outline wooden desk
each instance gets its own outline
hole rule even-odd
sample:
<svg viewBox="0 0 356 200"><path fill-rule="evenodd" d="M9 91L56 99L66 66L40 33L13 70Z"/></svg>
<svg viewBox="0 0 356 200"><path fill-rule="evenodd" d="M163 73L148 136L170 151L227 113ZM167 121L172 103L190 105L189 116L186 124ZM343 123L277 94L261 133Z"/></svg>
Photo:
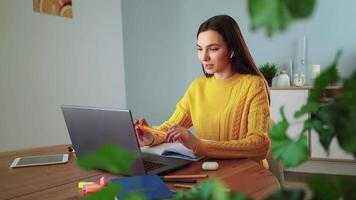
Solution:
<svg viewBox="0 0 356 200"><path fill-rule="evenodd" d="M75 155L69 152L69 162L66 164L18 168L13 169L9 167L15 157L62 153L67 153L68 145L56 145L58 146L43 147L6 152L0 153L0 199L82 199L83 193L77 187L78 181L94 181L98 182L100 176L104 175L110 178L117 177L100 171L92 171L88 172L82 170L76 166ZM230 188L232 192L241 192L250 196L253 198L260 199L271 193L279 188L279 184L276 178L268 171L255 162L247 159L234 159L232 160L218 160L220 167L218 171L201 171L201 165L202 161L194 163L187 167L169 174L194 174L207 173L211 177L218 177Z"/></svg>

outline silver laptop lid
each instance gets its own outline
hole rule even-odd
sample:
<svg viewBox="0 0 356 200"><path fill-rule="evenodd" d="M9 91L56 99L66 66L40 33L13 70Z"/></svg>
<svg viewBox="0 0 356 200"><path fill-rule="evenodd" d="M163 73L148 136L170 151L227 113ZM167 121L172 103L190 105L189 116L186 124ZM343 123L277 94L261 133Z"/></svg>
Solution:
<svg viewBox="0 0 356 200"><path fill-rule="evenodd" d="M95 151L100 146L106 144L114 144L124 149L129 150L140 157L134 161L133 174L138 175L142 175L146 174L143 164L141 157L140 158L141 153L138 141L137 140L131 114L129 110L109 108L98 108L79 106L64 105L61 107L73 147L78 157L85 154Z"/></svg>

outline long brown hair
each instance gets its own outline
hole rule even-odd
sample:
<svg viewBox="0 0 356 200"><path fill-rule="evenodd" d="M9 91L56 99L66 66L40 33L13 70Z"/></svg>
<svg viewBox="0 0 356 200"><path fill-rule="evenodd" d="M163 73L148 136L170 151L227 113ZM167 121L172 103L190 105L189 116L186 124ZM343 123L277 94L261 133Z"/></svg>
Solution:
<svg viewBox="0 0 356 200"><path fill-rule="evenodd" d="M242 74L250 74L260 76L265 81L265 85L267 90L268 96L269 98L269 88L267 83L262 74L259 70L252 57L238 25L236 21L231 17L227 15L220 15L209 18L201 24L199 28L197 34L197 38L200 33L209 30L213 30L219 33L223 38L229 49L233 51L234 55L231 59L232 67L235 72ZM202 65L203 72L207 78L214 74L209 74L205 72L205 71Z"/></svg>

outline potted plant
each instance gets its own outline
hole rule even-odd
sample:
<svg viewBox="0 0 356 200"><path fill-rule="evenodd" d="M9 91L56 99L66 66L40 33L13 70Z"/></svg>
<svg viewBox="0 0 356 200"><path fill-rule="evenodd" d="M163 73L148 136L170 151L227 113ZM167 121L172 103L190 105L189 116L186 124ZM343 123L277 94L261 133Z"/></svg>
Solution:
<svg viewBox="0 0 356 200"><path fill-rule="evenodd" d="M265 78L267 82L270 87L272 86L272 80L275 76L277 71L277 68L275 64L273 63L271 63L267 62L266 64L262 64L259 68L259 69Z"/></svg>

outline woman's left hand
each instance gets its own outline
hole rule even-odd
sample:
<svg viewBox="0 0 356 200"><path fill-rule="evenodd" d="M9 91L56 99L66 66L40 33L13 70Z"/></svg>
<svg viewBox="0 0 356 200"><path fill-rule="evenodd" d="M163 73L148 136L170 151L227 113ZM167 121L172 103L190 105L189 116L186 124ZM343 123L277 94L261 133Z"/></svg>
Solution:
<svg viewBox="0 0 356 200"><path fill-rule="evenodd" d="M196 148L198 143L197 138L186 128L181 126L177 126L176 125L172 126L168 129L166 141L169 142L174 142L178 140L180 142L186 147L194 151Z"/></svg>

